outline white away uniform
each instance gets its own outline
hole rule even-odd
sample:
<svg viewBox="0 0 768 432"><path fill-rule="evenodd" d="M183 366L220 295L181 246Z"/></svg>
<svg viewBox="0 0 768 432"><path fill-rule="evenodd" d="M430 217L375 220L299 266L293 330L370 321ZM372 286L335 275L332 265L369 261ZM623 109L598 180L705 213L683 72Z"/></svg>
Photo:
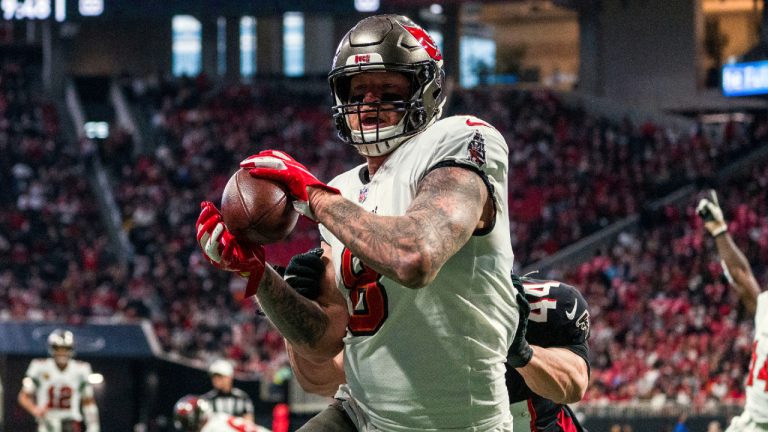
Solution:
<svg viewBox="0 0 768 432"><path fill-rule="evenodd" d="M486 177L492 189L496 207L495 224L488 233L477 233L444 265L432 284L419 289L408 288L363 266L329 230L320 225L322 238L332 246L337 286L346 297L351 316L345 341L345 369L348 386L344 386L373 427L384 431L439 430L491 431L511 429L504 363L518 322L518 312L510 276L513 262L507 198L508 148L499 132L474 116L454 116L440 121L404 143L390 155L369 183L365 183L364 164L334 178L329 184L339 189L344 197L379 215L403 215L413 200L422 179L432 170L446 165L464 167Z"/></svg>
<svg viewBox="0 0 768 432"><path fill-rule="evenodd" d="M753 352L746 384L746 400L744 413L734 418L726 432L747 432L768 431L768 290L758 295L755 322L755 335L753 345Z"/></svg>
<svg viewBox="0 0 768 432"><path fill-rule="evenodd" d="M93 398L93 391L91 386L88 382L88 377L91 373L91 367L89 363L72 359L68 361L67 366L62 370L57 366L53 358L33 359L27 369L22 389L27 393L34 394L37 406L47 406L48 410L39 422L38 432L61 432L62 421L69 420L82 422L81 405L83 399Z"/></svg>
<svg viewBox="0 0 768 432"><path fill-rule="evenodd" d="M200 432L271 432L270 430L247 421L240 417L236 417L222 412L216 412L211 414Z"/></svg>

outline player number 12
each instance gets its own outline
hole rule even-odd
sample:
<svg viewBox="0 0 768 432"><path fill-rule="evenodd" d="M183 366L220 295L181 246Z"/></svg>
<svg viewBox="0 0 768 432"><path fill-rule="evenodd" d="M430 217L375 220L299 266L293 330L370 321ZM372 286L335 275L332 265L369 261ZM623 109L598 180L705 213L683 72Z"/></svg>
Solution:
<svg viewBox="0 0 768 432"><path fill-rule="evenodd" d="M67 386L63 386L58 389L58 393L56 386L50 386L48 392L48 408L57 409L69 409L71 406L72 389Z"/></svg>

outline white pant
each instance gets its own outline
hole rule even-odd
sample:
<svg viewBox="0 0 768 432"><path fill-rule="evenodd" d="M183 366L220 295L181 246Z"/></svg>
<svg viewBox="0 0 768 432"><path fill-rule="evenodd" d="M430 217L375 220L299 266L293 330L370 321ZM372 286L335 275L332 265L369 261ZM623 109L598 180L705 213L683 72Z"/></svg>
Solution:
<svg viewBox="0 0 768 432"><path fill-rule="evenodd" d="M353 422L359 432L378 432L378 429L371 425L368 417L362 409L358 406L356 402L351 396L349 388L346 384L341 384L334 397L342 401L342 406L347 414Z"/></svg>
<svg viewBox="0 0 768 432"><path fill-rule="evenodd" d="M725 432L768 432L768 423L756 423L746 411L739 416L734 417Z"/></svg>
<svg viewBox="0 0 768 432"><path fill-rule="evenodd" d="M380 432L380 430L371 424L368 416L359 406L351 395L349 388L346 384L342 384L337 391L334 397L342 401L342 406L347 414L360 432ZM511 417L504 424L490 432L512 432L513 428Z"/></svg>
<svg viewBox="0 0 768 432"><path fill-rule="evenodd" d="M83 426L81 422L74 421L69 419L65 419L46 417L48 418L39 419L37 428L38 432L66 432L83 430Z"/></svg>

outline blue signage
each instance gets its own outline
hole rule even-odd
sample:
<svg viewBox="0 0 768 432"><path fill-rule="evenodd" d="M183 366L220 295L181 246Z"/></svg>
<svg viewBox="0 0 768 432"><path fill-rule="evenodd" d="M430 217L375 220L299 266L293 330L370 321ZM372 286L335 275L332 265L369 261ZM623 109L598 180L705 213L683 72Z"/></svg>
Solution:
<svg viewBox="0 0 768 432"><path fill-rule="evenodd" d="M722 73L722 91L725 96L742 96L751 95L768 94L768 61L758 61L756 62L750 62L730 64L723 66Z"/></svg>
<svg viewBox="0 0 768 432"><path fill-rule="evenodd" d="M108 324L60 325L43 322L9 321L0 323L0 354L39 356L47 355L47 337L56 327L72 331L75 339L75 351L77 356L94 357L148 358L153 356L152 342L143 327L139 324Z"/></svg>

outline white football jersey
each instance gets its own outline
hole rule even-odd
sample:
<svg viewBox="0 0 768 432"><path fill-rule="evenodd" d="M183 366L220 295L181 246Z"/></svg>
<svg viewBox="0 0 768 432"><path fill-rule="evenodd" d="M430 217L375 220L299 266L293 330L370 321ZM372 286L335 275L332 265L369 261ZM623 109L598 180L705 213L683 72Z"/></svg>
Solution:
<svg viewBox="0 0 768 432"><path fill-rule="evenodd" d="M513 432L527 432L531 431L531 415L528 408L528 401L526 400L517 402L510 404L510 409L513 419Z"/></svg>
<svg viewBox="0 0 768 432"><path fill-rule="evenodd" d="M239 417L232 416L232 415L220 412L216 412L211 414L200 432L271 432L270 430L254 424Z"/></svg>
<svg viewBox="0 0 768 432"><path fill-rule="evenodd" d="M755 322L755 335L753 345L753 352L748 376L746 386L746 397L745 410L755 422L762 423L768 423L768 290L758 295Z"/></svg>
<svg viewBox="0 0 768 432"><path fill-rule="evenodd" d="M88 377L92 372L90 364L86 362L71 359L63 370L58 367L53 358L33 359L27 369L23 385L23 391L34 395L38 406L47 406L48 408L43 420L51 424L51 428L56 428L62 420L68 420L82 421L81 406L83 398L93 398L93 390L88 381Z"/></svg>
<svg viewBox="0 0 768 432"><path fill-rule="evenodd" d="M332 246L337 286L347 299L350 317L345 344L345 372L351 395L377 428L388 431L437 430L452 429L470 431L499 430L511 423L504 364L518 321L517 305L510 275L513 262L509 225L507 178L508 174L508 148L501 134L483 121L471 116L455 116L441 120L396 149L367 184L362 173L366 165L359 166L335 178L329 184L339 189L344 197L379 215L403 215L415 197L420 181L433 169L446 164L463 166L484 176L492 187L497 210L494 227L488 233L477 233L444 265L432 284L419 289L407 288L365 266L324 226L320 226L322 238Z"/></svg>

